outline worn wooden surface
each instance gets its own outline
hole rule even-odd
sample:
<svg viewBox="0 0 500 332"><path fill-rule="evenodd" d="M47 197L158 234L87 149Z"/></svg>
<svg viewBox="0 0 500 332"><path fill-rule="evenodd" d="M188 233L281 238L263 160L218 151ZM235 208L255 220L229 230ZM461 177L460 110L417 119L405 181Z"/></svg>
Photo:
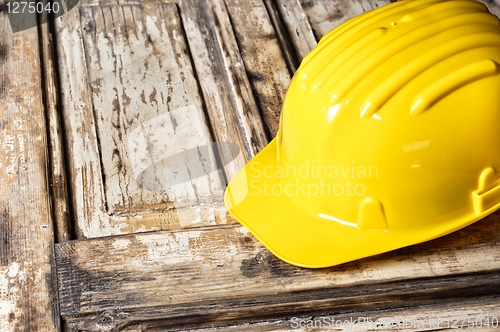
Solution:
<svg viewBox="0 0 500 332"><path fill-rule="evenodd" d="M290 317L283 319L278 319L242 324L194 329L186 329L190 332L235 331L239 332L250 331L266 332L271 331L292 331L302 332L325 331L442 331L498 331L500 327L498 323L500 301L500 297L486 297L470 300L465 300L442 304L381 310L373 308L359 312L354 311L330 315L323 315L315 316L311 315Z"/></svg>
<svg viewBox="0 0 500 332"><path fill-rule="evenodd" d="M267 10L272 23L282 50L284 58L290 71L293 74L300 64L301 60L317 43L312 27L302 6L299 0L264 0Z"/></svg>
<svg viewBox="0 0 500 332"><path fill-rule="evenodd" d="M277 39L277 35L274 29L265 6L261 0L226 0L230 21L234 22L233 27L239 48L246 70L246 74L249 78L254 95L270 137L274 137L278 129L279 115L285 92L291 78L291 74L287 68Z"/></svg>
<svg viewBox="0 0 500 332"><path fill-rule="evenodd" d="M84 0L79 7L50 24L11 35L5 13L0 13L0 167L2 171L0 213L0 331L58 331L59 309L68 331L226 330L231 331L291 330L294 316L308 321L311 317L343 319L356 315L397 322L406 319L456 318L500 315L500 212L467 228L437 240L327 269L301 269L279 261L227 214L221 199L226 182L276 134L281 104L289 81L301 60L327 31L353 16L390 2L362 0L182 0L178 1ZM155 176L169 175L164 157L193 150L200 152L200 166L218 161L221 170L208 167L203 176L175 179L173 185L153 181ZM233 143L240 152L234 156L225 149L201 151L211 141ZM483 1L494 14L500 15L499 1ZM55 246L59 292L55 292L54 239L59 243ZM143 170L153 168L152 179L144 176ZM419 330L448 330L443 326ZM304 331L323 330L305 327Z"/></svg>
<svg viewBox="0 0 500 332"><path fill-rule="evenodd" d="M43 76L43 84L47 117L48 135L49 144L47 148L50 156L49 161L49 170L47 175L50 183L50 192L52 200L52 210L54 221L54 241L59 242L69 241L72 237L72 226L70 218L70 211L66 172L66 167L64 157L64 137L61 126L60 116L57 75L56 73L57 62L54 56L53 34L47 23L39 27L39 38L41 38L41 52Z"/></svg>
<svg viewBox="0 0 500 332"><path fill-rule="evenodd" d="M278 260L241 227L227 226L219 228L143 234L62 243L56 246L61 312L66 321L79 329L92 331L121 329L127 326L178 328L200 325L253 321L304 314L338 313L376 308L398 307L451 302L483 296L500 295L500 213L496 213L469 227L437 240L326 269L301 269Z"/></svg>
<svg viewBox="0 0 500 332"><path fill-rule="evenodd" d="M232 223L221 201L225 182L268 142L256 102L265 105L276 93L275 88L268 89L263 84L257 68L255 76L248 80L225 5L212 0L209 5L201 2L176 4L147 3L143 5L111 6L84 5L77 11L58 20L58 51L61 61L60 68L63 112L69 155L69 176L71 180L77 235L81 237L95 237L134 232ZM220 172L158 190L139 186L133 168L133 155L126 143L134 129L162 114L191 105L196 109L196 121L204 133L197 140L195 135L186 135L187 141L177 137L176 145L192 148L203 145L210 141L227 142L238 145L241 153ZM283 94L291 74L282 66L283 72L269 81L279 80L278 92ZM279 109L263 122L275 134ZM257 66L266 58L250 59L248 55L245 60ZM262 100L253 98L252 90L261 91ZM274 50L279 51L276 40Z"/></svg>
<svg viewBox="0 0 500 332"><path fill-rule="evenodd" d="M0 196L0 331L56 331L59 325L53 246L54 233L51 215L51 205L49 193L46 116L44 104L47 90L42 89L44 72L41 61L41 52L37 28L12 34L6 13L0 11Z"/></svg>

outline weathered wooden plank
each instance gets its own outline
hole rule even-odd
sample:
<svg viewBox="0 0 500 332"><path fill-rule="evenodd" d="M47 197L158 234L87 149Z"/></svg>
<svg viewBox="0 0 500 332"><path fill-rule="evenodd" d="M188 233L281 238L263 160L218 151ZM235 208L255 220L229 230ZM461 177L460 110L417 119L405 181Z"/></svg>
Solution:
<svg viewBox="0 0 500 332"><path fill-rule="evenodd" d="M201 1L185 0L180 3L180 11L197 74L204 98L207 110L217 142L231 142L237 144L242 152L234 161L224 167L226 177L230 179L257 153L268 143L257 105L252 94L250 85L226 8L223 1ZM222 153L223 159L227 159Z"/></svg>
<svg viewBox="0 0 500 332"><path fill-rule="evenodd" d="M54 236L47 173L48 161L45 112L43 101L41 51L39 47L38 30L34 28L12 34L6 12L0 15L0 195L0 331L56 331L59 326L53 244Z"/></svg>
<svg viewBox="0 0 500 332"><path fill-rule="evenodd" d="M44 83L45 103L47 110L47 114L50 144L49 146L50 158L50 172L48 173L50 184L54 221L55 242L59 242L70 241L72 230L70 218L69 204L64 156L63 135L60 120L58 100L56 69L56 63L54 57L53 37L48 24L44 24L39 27L41 33L42 43L43 73Z"/></svg>
<svg viewBox="0 0 500 332"><path fill-rule="evenodd" d="M145 3L150 2L159 2L156 0L79 0L79 7L87 7L98 6L103 7L114 6L112 7L121 6L140 6ZM161 2L165 4L178 4L181 0L162 0Z"/></svg>
<svg viewBox="0 0 500 332"><path fill-rule="evenodd" d="M103 228L116 226L106 215L104 200L104 191L102 187L102 175L97 138L87 75L79 13L78 9L74 10L55 20L55 29L56 53L58 61L61 114L63 127L68 154L66 155L68 168L66 169L71 198L75 230L77 236L91 235L99 232Z"/></svg>
<svg viewBox="0 0 500 332"><path fill-rule="evenodd" d="M351 18L370 10L380 7L391 2L390 0L339 0L335 1L325 0L300 0L302 7L305 11L316 38L318 40L324 35L337 26Z"/></svg>
<svg viewBox="0 0 500 332"><path fill-rule="evenodd" d="M78 237L88 237L234 222L226 213L222 202L223 184L229 179L268 142L258 109L263 110L270 138L276 133L282 99L290 78L263 3L255 2L254 18L263 29L254 30L250 23L237 31L239 46L247 49L242 56L224 3L215 1L208 3L183 1L180 5L181 25L176 6L171 4L144 3L139 6L83 6L79 11L58 20L58 50L61 60L62 102L68 141L70 172ZM213 141L234 143L243 153L235 157L226 156L223 149L218 151L221 159L225 161L224 174L215 173L202 179L179 186L172 191L138 185L135 169L144 170L140 161L146 159L148 151L134 156L124 141L136 134L135 129L165 112L171 112L193 104L200 126L196 126L189 119L184 122L193 128L184 142L169 143L172 148L183 143L193 147ZM213 138L204 118L204 109L207 110ZM253 50L260 47L266 50L266 57ZM239 12L232 13L237 19L246 5L240 5ZM145 128L133 142L140 144ZM147 151L146 147L134 147L139 151ZM190 53L196 70L191 69ZM197 93L199 84L203 98ZM75 57L84 63L75 64ZM74 42L81 38L84 43ZM275 68L269 71L272 62ZM187 44L183 34L187 33ZM77 99L86 100L78 104Z"/></svg>
<svg viewBox="0 0 500 332"><path fill-rule="evenodd" d="M265 5L261 0L226 0L227 7L245 67L246 73L249 78L255 98L260 110L267 129L271 137L275 136L278 130L279 116L285 93L291 79L291 75L283 58L283 54L280 48L274 28L272 24Z"/></svg>
<svg viewBox="0 0 500 332"><path fill-rule="evenodd" d="M105 187L105 197L109 213L134 210L153 205L159 205L184 200L184 205L209 202L218 196L220 201L224 187L218 172L195 179L181 179L178 185L163 186L153 180L139 181L136 172L144 168L137 164L149 157L154 164L167 156L172 156L181 151L203 146L212 141L204 115L202 103L197 84L191 65L176 7L172 4L150 3L140 6L85 7L80 10L84 30L83 37L93 104L98 132ZM159 164L154 171L160 176L169 175L162 171ZM95 30L96 25L104 27L104 31ZM190 165L186 164L180 168L189 169ZM215 160L214 155L209 155L210 160ZM158 147L161 142L167 143Z"/></svg>
<svg viewBox="0 0 500 332"><path fill-rule="evenodd" d="M215 156L208 149L206 154L193 153L172 171L164 158L185 150L194 150L214 140L205 117L204 102L200 94L196 74L192 67L190 55L176 5L150 2L137 6L86 6L57 20L58 52L60 59L61 100L67 137L69 173L76 221L76 232L79 237L94 237L125 233L220 224L234 221L228 216L221 200L226 179L217 167ZM187 174L193 167L191 163L193 156L198 159L198 165L216 165L202 176L184 179L179 175L173 184L162 182L169 175ZM225 142L235 143L239 136L233 133L225 138ZM240 156L237 164L238 170L246 161ZM225 131L213 129L216 133Z"/></svg>
<svg viewBox="0 0 500 332"><path fill-rule="evenodd" d="M122 328L130 325L145 324L150 327L213 324L235 320L254 320L280 316L284 317L306 312L316 313L325 312L333 313L348 310L362 310L369 307L385 307L423 304L435 301L450 301L477 296L498 295L500 291L500 214L496 213L471 226L447 236L430 242L330 268L317 270L297 268L275 258L242 227L233 226L211 229L131 235L121 237L71 242L56 245L62 316L73 326L89 330Z"/></svg>
<svg viewBox="0 0 500 332"><path fill-rule="evenodd" d="M275 26L283 27L274 29L279 32L278 37L285 54L289 54L285 58L292 73L294 73L300 64L301 60L315 47L317 43L312 28L302 7L299 0L264 0L270 16L273 21Z"/></svg>
<svg viewBox="0 0 500 332"><path fill-rule="evenodd" d="M486 297L477 299L440 304L400 308L385 310L369 309L364 311L341 313L335 315L309 316L299 316L240 324L190 329L186 330L190 332L233 331L243 332L248 331L296 331L301 332L324 331L413 331L456 331L456 329L471 331L496 331L500 328L500 314L498 309L500 305L500 297ZM133 331L136 327L129 329Z"/></svg>

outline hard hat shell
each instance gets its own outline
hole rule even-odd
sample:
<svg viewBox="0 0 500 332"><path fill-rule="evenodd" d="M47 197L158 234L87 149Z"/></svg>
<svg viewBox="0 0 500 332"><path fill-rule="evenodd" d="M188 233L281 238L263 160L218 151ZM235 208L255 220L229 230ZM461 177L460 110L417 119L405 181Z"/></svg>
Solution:
<svg viewBox="0 0 500 332"><path fill-rule="evenodd" d="M438 1L416 0L395 2L358 16L330 31L303 60L291 82L284 101L277 136L232 179L225 193L225 203L229 212L279 258L294 265L316 268L331 266L440 237L481 219L500 207L500 42L500 23L483 5L472 1Z"/></svg>

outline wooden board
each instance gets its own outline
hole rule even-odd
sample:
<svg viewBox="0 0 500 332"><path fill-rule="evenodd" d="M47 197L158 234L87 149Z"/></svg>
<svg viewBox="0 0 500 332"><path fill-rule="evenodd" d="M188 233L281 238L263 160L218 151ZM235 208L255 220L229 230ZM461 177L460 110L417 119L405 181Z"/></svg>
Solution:
<svg viewBox="0 0 500 332"><path fill-rule="evenodd" d="M300 64L301 61L317 43L311 24L304 9L301 4L300 0L264 0L268 12L276 32L277 37L283 51L284 58L291 72L294 73Z"/></svg>
<svg viewBox="0 0 500 332"><path fill-rule="evenodd" d="M322 0L299 0L301 5L305 12L308 20L313 29L315 37L319 40L324 35L332 29L349 19L365 12L382 6L391 2L392 1L386 0L356 1L342 0L335 1Z"/></svg>
<svg viewBox="0 0 500 332"><path fill-rule="evenodd" d="M485 297L471 300L465 300L442 304L380 310L374 309L358 312L347 312L334 315L312 316L297 316L284 319L278 319L242 324L185 330L189 331L208 332L215 331L236 331L240 332L251 331L265 332L270 331L281 331L285 332L291 330L301 332L324 331L449 331L493 331L500 330L499 317L500 297Z"/></svg>
<svg viewBox="0 0 500 332"><path fill-rule="evenodd" d="M46 116L44 102L47 91L42 88L43 76L38 30L34 28L13 34L6 13L0 11L0 193L0 331L54 331L58 329L59 323L53 246L54 232L49 189Z"/></svg>
<svg viewBox="0 0 500 332"><path fill-rule="evenodd" d="M77 236L88 238L136 232L195 227L233 223L221 201L226 182L276 134L282 100L291 76L283 57L264 3L259 1L235 3L229 6L220 1L186 1L177 4L148 2L106 5L85 2L80 9L57 20L57 50L60 61L61 100L64 132L67 143L69 174ZM205 145L213 141L233 144L240 153L234 158L228 158L220 149L208 157L211 163L218 158L226 161L222 170L170 185L153 186L140 183L138 175L154 163L153 179L165 178L168 171L160 165L169 156ZM177 133L164 145L145 144L145 137L153 137L156 143L176 130L156 127L151 123L165 121L165 114L170 114L183 130ZM238 19L251 8L255 19L239 25L235 32L231 27L231 19ZM176 169L189 169L187 162ZM258 19L262 29L253 29ZM256 51L266 49L265 55ZM182 112L190 110L189 117Z"/></svg>
<svg viewBox="0 0 500 332"><path fill-rule="evenodd" d="M48 176L50 183L50 191L52 202L52 212L54 220L54 238L55 242L63 242L72 239L72 222L70 216L69 196L67 183L63 135L61 125L58 84L57 75L57 62L54 56L54 48L52 30L47 23L38 27L41 36L42 44L41 49L43 69L45 99L45 103L47 116L48 136L49 168Z"/></svg>
<svg viewBox="0 0 500 332"><path fill-rule="evenodd" d="M233 26L241 55L243 59L246 71L246 75L250 78L250 82L255 93L255 99L261 112L267 130L271 137L275 136L278 129L279 115L284 98L285 92L289 84L292 74L288 70L277 40L277 36L265 6L261 0L227 0L226 2L231 22L235 22Z"/></svg>
<svg viewBox="0 0 500 332"><path fill-rule="evenodd" d="M301 269L278 260L244 229L234 226L195 230L134 235L61 243L56 247L61 310L62 317L75 328L92 331L128 328L180 328L262 320L308 313L312 315L365 310L369 308L386 308L450 302L484 296L500 295L500 213L496 213L469 227L437 240L326 269Z"/></svg>
<svg viewBox="0 0 500 332"><path fill-rule="evenodd" d="M142 156L140 152L148 150L148 145L131 145L138 153L129 153L129 134L137 129L142 133L143 125L165 112L180 109L184 106L192 106L193 114L199 117L196 124L185 131L184 135L189 135L200 129L200 135L190 148L209 142L211 138L204 118L200 98L183 39L169 34L180 28L174 5L153 4L142 10L137 4L122 8L112 6L100 7L84 6L61 20L68 23L58 34L60 38L59 51L62 56L61 76L63 113L68 144L71 182L72 186L77 235L86 237L103 236L124 232L159 230L175 222L173 217L166 221L166 216L174 206L173 202L177 197L189 206L212 191L217 196L222 196L222 183L217 173L213 178L205 177L199 194L194 182L182 184L173 190L158 190L143 186L137 179L133 162ZM212 223L220 208L205 201L204 214L212 213ZM156 26L155 22L161 12L167 15ZM152 171L156 171L155 160L151 160ZM180 137L175 143L188 143ZM170 32L164 24L173 24ZM183 115L181 111L178 115L180 120ZM191 215L185 219L194 220Z"/></svg>

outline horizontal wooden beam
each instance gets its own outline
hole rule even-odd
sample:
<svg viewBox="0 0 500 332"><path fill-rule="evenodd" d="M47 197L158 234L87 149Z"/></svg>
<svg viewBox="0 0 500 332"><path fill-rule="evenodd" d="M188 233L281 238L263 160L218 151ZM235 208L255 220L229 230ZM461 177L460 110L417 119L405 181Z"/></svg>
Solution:
<svg viewBox="0 0 500 332"><path fill-rule="evenodd" d="M227 324L183 330L191 332L212 332L217 331L232 332L257 331L261 332L272 331L315 331L364 331L368 330L375 331L393 330L398 332L409 331L413 332L420 331L451 331L458 328L471 330L480 328L480 331L497 331L500 325L499 317L500 297L485 297L468 300L462 300L455 302L448 302L440 304L424 305L386 309L371 308L361 311L351 311L326 315L312 315L292 316L285 318L276 318L245 323Z"/></svg>
<svg viewBox="0 0 500 332"><path fill-rule="evenodd" d="M125 327L140 326L147 329L158 328L174 329L183 328L188 328L234 322L246 322L265 319L278 318L285 318L298 315L339 314L344 312L361 311L373 308L383 309L444 303L490 295L500 295L500 275L498 271L490 274L476 274L464 276L435 277L409 281L389 282L375 285L363 286L353 289L349 287L342 287L337 289L305 291L278 295L271 293L267 296L238 298L226 300L216 300L171 307L167 306L156 308L135 308L98 312L80 317L86 323L77 327L86 329L101 323L113 323L113 330L120 330ZM120 316L124 317L129 316L127 320L117 321Z"/></svg>
<svg viewBox="0 0 500 332"><path fill-rule="evenodd" d="M74 328L91 331L120 329L132 325L172 328L260 319L309 313L313 314L360 310L368 308L385 308L424 304L483 296L500 295L500 214L494 214L469 227L442 238L418 245L326 269L303 269L286 264L273 256L250 234L243 228L236 226L173 232L162 232L68 242L56 245L56 254L62 316Z"/></svg>

